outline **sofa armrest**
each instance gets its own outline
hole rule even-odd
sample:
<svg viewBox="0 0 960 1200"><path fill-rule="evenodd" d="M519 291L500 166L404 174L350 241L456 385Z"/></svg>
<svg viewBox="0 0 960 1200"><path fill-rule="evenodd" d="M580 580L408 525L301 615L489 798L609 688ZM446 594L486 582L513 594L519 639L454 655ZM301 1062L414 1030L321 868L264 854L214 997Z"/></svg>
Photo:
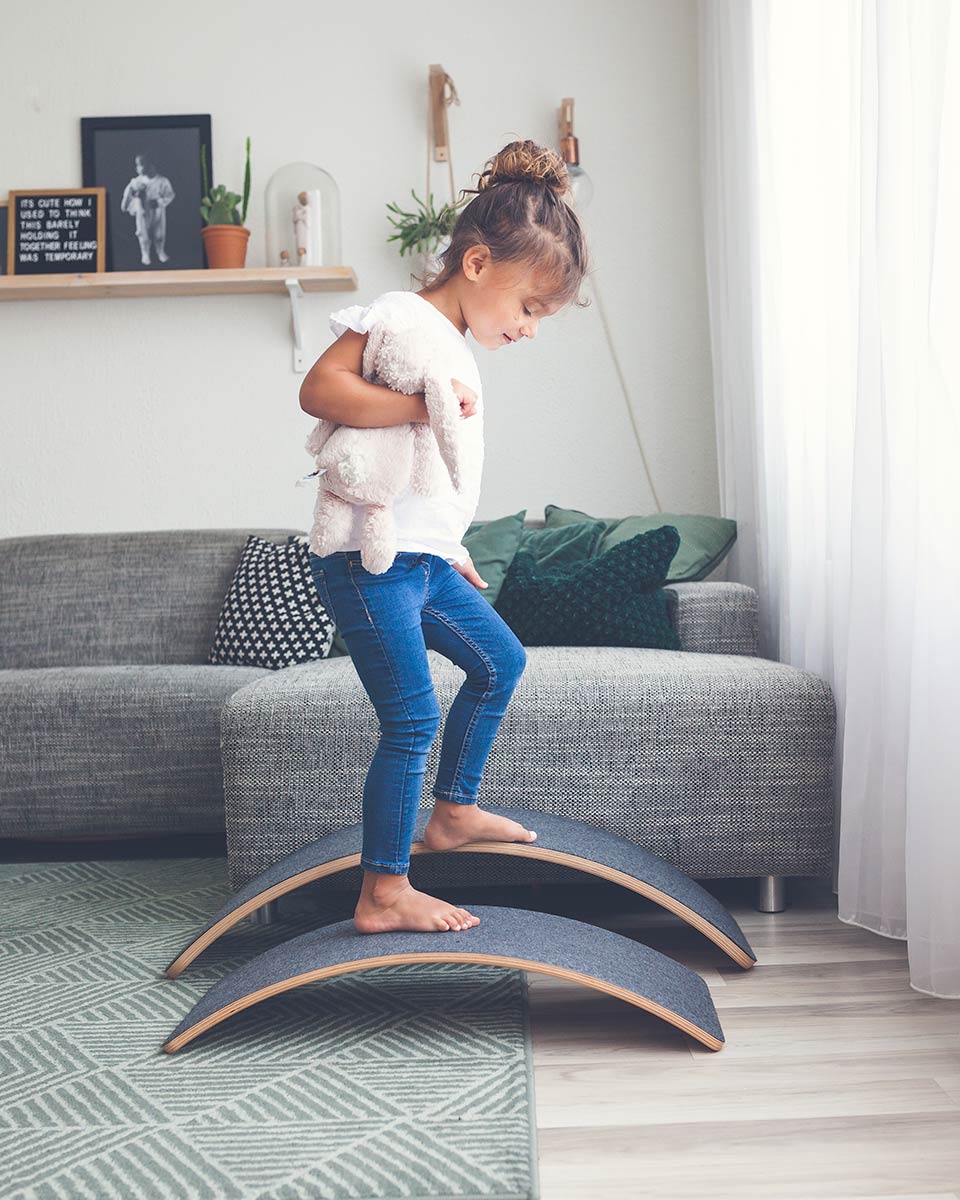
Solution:
<svg viewBox="0 0 960 1200"><path fill-rule="evenodd" d="M758 595L755 589L737 582L699 581L665 585L668 613L678 634L683 651L757 656L759 641Z"/></svg>

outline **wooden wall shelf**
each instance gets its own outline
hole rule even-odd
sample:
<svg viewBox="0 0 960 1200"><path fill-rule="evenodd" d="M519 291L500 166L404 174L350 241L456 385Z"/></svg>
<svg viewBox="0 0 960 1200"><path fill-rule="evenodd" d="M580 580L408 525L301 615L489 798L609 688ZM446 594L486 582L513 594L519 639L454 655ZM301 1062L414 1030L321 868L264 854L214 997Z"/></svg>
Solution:
<svg viewBox="0 0 960 1200"><path fill-rule="evenodd" d="M0 301L157 296L177 296L264 293L287 295L290 301L293 332L293 371L303 373L307 368L304 356L299 301L305 292L356 290L357 278L352 267L331 266L327 267L218 269L85 273L54 275L0 275Z"/></svg>
<svg viewBox="0 0 960 1200"><path fill-rule="evenodd" d="M259 293L288 294L287 280L296 280L303 292L354 290L357 286L357 277L352 267L331 266L327 267L215 269L86 273L54 275L0 275L0 301L152 296L172 296Z"/></svg>

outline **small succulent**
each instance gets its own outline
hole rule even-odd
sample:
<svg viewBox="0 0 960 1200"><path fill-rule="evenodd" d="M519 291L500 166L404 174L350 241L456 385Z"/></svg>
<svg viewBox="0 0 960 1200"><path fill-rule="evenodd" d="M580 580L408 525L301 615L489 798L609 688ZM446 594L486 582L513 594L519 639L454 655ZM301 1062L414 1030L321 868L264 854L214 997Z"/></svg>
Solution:
<svg viewBox="0 0 960 1200"><path fill-rule="evenodd" d="M245 223L250 192L250 136L246 140L246 159L242 213L236 208L242 196L226 190L222 183L211 190L208 179L205 144L201 144L201 160L204 194L201 201L200 211L205 224L232 224L241 226Z"/></svg>
<svg viewBox="0 0 960 1200"><path fill-rule="evenodd" d="M445 204L438 212L434 210L434 195L430 192L428 204L423 202L411 188L411 194L419 207L419 212L405 212L396 204L387 204L387 208L400 218L387 217L397 231L388 237L387 241L400 240L400 256L408 252L432 252L442 238L452 233L458 216L458 203Z"/></svg>

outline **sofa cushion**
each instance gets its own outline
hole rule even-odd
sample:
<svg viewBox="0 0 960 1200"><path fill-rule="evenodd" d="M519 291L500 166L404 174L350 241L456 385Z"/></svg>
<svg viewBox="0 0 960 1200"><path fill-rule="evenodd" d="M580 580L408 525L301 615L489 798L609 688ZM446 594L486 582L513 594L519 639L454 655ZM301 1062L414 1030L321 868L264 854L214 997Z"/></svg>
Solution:
<svg viewBox="0 0 960 1200"><path fill-rule="evenodd" d="M662 585L679 543L679 534L673 526L665 526L624 542L597 558L542 567L529 550L518 550L495 607L524 645L610 645L680 650L680 641L670 619Z"/></svg>
<svg viewBox="0 0 960 1200"><path fill-rule="evenodd" d="M592 518L583 511L547 504L544 513L545 528L553 529L590 520L602 520L606 530L596 550L596 554L602 554L636 535L667 524L673 525L680 533L680 546L669 571L668 582L694 581L703 579L715 570L732 548L737 536L736 522L730 519L699 514L660 513L612 518Z"/></svg>
<svg viewBox="0 0 960 1200"><path fill-rule="evenodd" d="M478 803L539 809L593 823L660 854L695 878L768 874L810 874L830 867L833 836L832 761L836 721L829 685L811 673L758 657L618 647L533 646L482 773ZM364 779L378 744L378 719L350 658L266 673L229 697L222 718L225 802L231 887L239 888L281 856L361 818ZM413 870L418 888L439 879L453 888L484 883L575 880L575 871L511 854L417 854ZM462 670L435 650L426 652L442 717L446 718L464 679ZM428 807L442 747L438 737L426 757L422 806ZM338 877L345 888L360 887L359 866Z"/></svg>
<svg viewBox="0 0 960 1200"><path fill-rule="evenodd" d="M221 746L221 711L226 700L247 683L280 673L245 667L176 664L2 669L0 675L0 837L80 839L209 832L223 829Z"/></svg>
<svg viewBox="0 0 960 1200"><path fill-rule="evenodd" d="M325 609L312 579L308 546L298 535L291 535L285 544L280 545L251 534L248 538L224 600L208 659L209 663L254 666L277 669L328 656L336 626Z"/></svg>
<svg viewBox="0 0 960 1200"><path fill-rule="evenodd" d="M292 530L232 528L38 535L0 539L0 667L15 668L119 664L206 663L221 606L249 533L280 541Z"/></svg>

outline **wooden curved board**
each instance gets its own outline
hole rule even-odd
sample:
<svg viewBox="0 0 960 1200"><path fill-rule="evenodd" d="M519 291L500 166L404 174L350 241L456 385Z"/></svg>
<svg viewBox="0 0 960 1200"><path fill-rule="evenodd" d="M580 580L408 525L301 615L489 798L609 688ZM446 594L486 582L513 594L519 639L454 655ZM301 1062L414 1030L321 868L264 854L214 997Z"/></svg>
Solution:
<svg viewBox="0 0 960 1200"><path fill-rule="evenodd" d="M699 975L672 959L632 939L603 928L551 914L503 907L470 905L480 923L464 931L357 933L352 919L312 930L266 951L214 983L177 1026L162 1047L170 1054L228 1017L267 998L306 983L360 971L406 963L437 962L470 962L542 973L576 982L625 1000L673 1024L712 1050L720 1050L725 1042L709 989Z"/></svg>
<svg viewBox="0 0 960 1200"><path fill-rule="evenodd" d="M616 883L642 895L675 914L708 937L738 965L750 969L757 959L734 917L711 893L663 858L621 836L568 817L517 808L484 806L486 811L511 818L538 833L534 843L490 841L468 843L447 853L484 853L516 855L562 864ZM163 972L174 979L211 943L262 905L313 881L359 865L363 831L361 822L334 832L304 846L274 863L236 892ZM419 813L410 855L435 853L421 841L431 810Z"/></svg>

